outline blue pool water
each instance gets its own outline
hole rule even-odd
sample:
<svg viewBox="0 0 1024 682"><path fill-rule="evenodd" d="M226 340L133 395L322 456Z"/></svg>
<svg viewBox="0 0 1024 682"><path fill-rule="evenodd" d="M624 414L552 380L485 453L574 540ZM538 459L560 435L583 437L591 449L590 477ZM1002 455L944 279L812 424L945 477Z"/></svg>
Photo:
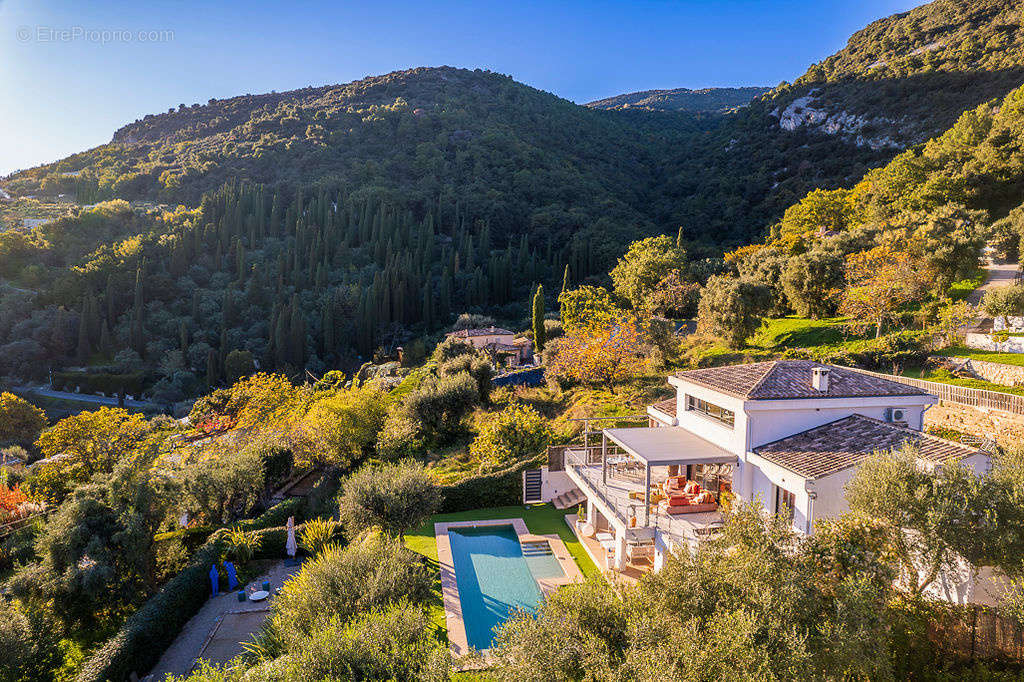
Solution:
<svg viewBox="0 0 1024 682"><path fill-rule="evenodd" d="M517 535L511 525L449 529L449 536L460 602L469 645L479 650L490 648L494 634L494 628L507 620L516 609L534 612L543 597L536 579L562 576L563 572L554 555L545 555L524 557Z"/></svg>

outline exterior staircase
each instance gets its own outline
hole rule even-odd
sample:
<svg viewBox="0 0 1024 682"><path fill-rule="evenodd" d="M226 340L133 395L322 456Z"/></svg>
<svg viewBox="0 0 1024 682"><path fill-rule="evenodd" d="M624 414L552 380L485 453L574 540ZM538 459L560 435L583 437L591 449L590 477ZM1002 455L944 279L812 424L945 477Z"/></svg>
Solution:
<svg viewBox="0 0 1024 682"><path fill-rule="evenodd" d="M523 472L523 503L527 504L543 502L542 498L543 480L543 475L541 469L530 469Z"/></svg>
<svg viewBox="0 0 1024 682"><path fill-rule="evenodd" d="M577 488L572 489L554 498L551 502L555 508L561 510L574 506L578 504L586 499L585 495Z"/></svg>

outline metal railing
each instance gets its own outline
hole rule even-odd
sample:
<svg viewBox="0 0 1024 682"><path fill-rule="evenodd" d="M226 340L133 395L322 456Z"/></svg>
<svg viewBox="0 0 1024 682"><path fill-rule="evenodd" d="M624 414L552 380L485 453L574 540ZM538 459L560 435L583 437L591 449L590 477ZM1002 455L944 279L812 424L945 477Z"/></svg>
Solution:
<svg viewBox="0 0 1024 682"><path fill-rule="evenodd" d="M993 409L1018 414L1024 414L1024 396L1013 394L961 386L890 374L880 373L853 367L846 368L866 374L920 388L935 395L941 400L953 403L983 409Z"/></svg>

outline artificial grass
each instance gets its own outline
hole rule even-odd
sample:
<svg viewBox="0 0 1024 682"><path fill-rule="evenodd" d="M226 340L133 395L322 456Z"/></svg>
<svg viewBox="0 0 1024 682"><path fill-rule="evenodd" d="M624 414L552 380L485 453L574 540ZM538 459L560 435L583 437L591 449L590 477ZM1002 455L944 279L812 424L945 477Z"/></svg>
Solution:
<svg viewBox="0 0 1024 682"><path fill-rule="evenodd" d="M936 355L951 357L964 357L977 360L1019 366L1024 366L1024 353L1007 353L986 351L963 346L952 346L933 353Z"/></svg>

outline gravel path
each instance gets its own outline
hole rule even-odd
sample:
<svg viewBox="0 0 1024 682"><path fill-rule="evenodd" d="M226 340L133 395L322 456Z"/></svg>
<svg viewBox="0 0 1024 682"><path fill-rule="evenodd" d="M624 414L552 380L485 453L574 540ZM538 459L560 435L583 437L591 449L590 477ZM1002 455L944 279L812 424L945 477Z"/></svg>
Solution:
<svg viewBox="0 0 1024 682"><path fill-rule="evenodd" d="M1019 268L1019 263L991 263L985 266L987 273L987 277L984 283L980 287L969 294L966 300L973 305L979 305L986 291L997 288L1013 284L1015 276Z"/></svg>
<svg viewBox="0 0 1024 682"><path fill-rule="evenodd" d="M223 617L230 613L268 612L271 601L253 602L238 602L235 592L227 592L208 600L197 614L189 620L177 637L145 679L150 682L161 682L168 674L183 675L189 673L203 649ZM263 575L252 581L247 587L257 587L269 579L272 589L279 588L288 577L298 571L299 566L289 566L282 561L275 564ZM247 621L252 627L251 631L238 633L238 648L237 653L241 653L241 642L247 641L262 620L252 619Z"/></svg>

